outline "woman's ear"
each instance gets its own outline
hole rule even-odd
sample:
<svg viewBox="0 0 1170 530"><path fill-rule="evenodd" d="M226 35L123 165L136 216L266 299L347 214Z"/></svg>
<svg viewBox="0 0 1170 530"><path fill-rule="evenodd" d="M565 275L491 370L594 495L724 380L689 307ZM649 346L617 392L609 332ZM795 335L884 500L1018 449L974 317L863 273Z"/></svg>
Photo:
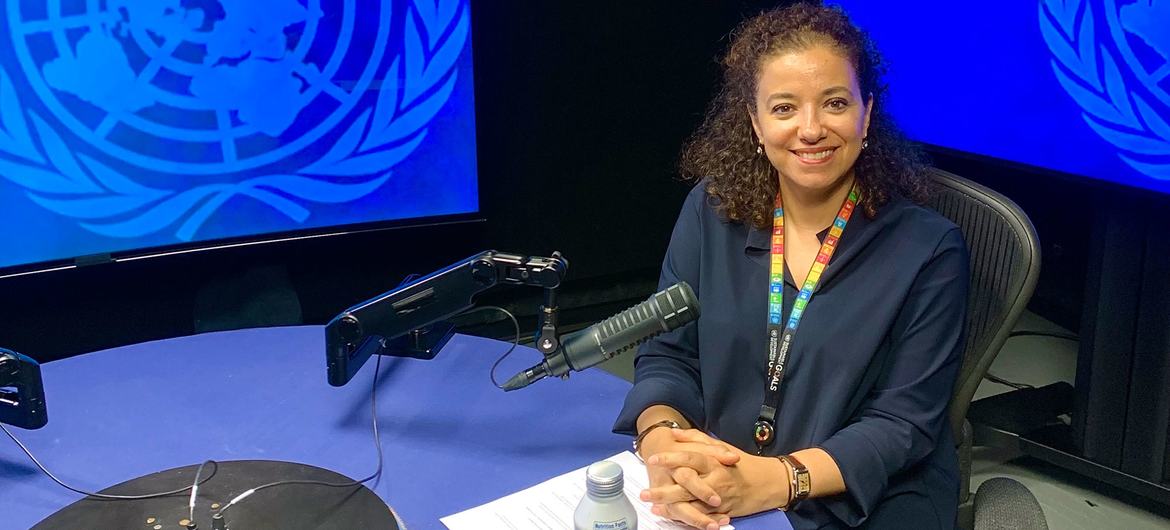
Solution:
<svg viewBox="0 0 1170 530"><path fill-rule="evenodd" d="M863 133L863 137L868 136L871 119L872 111L874 103L874 97L872 93L870 93L866 106L864 122Z"/></svg>
<svg viewBox="0 0 1170 530"><path fill-rule="evenodd" d="M761 143L760 139L762 136L757 113L749 107L746 110L752 125L752 128L755 135L755 143ZM868 125L868 114L867 116L867 127Z"/></svg>

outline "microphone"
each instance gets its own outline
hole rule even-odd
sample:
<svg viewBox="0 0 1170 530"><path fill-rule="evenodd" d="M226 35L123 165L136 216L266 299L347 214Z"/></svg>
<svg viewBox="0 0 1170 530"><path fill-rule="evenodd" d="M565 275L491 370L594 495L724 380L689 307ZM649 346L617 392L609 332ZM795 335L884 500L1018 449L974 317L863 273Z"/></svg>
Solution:
<svg viewBox="0 0 1170 530"><path fill-rule="evenodd" d="M569 335L562 340L560 348L550 354L540 363L515 375L502 385L505 392L525 387L548 376L564 376L570 370L581 371L618 355L659 334L676 329L698 318L700 314L699 304L690 286L685 282L679 282L653 295L647 300L583 330Z"/></svg>

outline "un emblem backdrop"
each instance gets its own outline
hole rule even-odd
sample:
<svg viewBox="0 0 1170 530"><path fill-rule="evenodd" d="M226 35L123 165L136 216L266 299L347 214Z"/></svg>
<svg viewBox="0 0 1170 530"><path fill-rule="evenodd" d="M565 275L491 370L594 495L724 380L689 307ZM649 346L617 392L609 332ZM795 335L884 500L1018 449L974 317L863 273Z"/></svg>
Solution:
<svg viewBox="0 0 1170 530"><path fill-rule="evenodd" d="M0 267L106 252L335 225L471 212L477 209L473 91L468 0L6 0L0 18L0 257Z"/></svg>
<svg viewBox="0 0 1170 530"><path fill-rule="evenodd" d="M1170 0L1145 0L1119 3L1114 0L1045 0L1041 2L1039 18L1042 35L1052 54L1052 70L1060 84L1082 109L1085 122L1091 129L1116 148L1120 159L1141 174L1160 181L1170 181L1170 90Z"/></svg>
<svg viewBox="0 0 1170 530"><path fill-rule="evenodd" d="M856 22L869 31L887 59L890 89L885 103L912 138L934 145L1144 189L1170 194L1170 0L998 0L943 2L935 0L900 0L894 10L887 3L867 0L831 0L844 6Z"/></svg>

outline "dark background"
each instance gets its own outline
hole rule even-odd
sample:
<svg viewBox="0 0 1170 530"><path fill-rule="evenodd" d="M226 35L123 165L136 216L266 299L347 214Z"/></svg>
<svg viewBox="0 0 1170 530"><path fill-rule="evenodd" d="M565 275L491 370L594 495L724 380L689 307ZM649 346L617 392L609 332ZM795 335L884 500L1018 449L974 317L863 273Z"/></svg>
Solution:
<svg viewBox="0 0 1170 530"><path fill-rule="evenodd" d="M572 264L561 298L566 324L592 322L641 299L654 290L659 265L686 188L675 176L680 146L698 123L719 79L716 58L738 20L776 2L726 2L472 2L482 221L395 229L97 265L0 280L0 344L45 361L109 347L211 330L254 326L325 322L342 309L393 287L408 273L427 273L485 249L546 256L559 249ZM998 189L1018 201L1032 217L1044 246L1043 273L1031 306L1034 311L1072 330L1078 329L1084 295L1088 232L1095 215L1094 204L1101 195L1140 196L1142 192L946 153L934 153L939 166ZM536 312L539 292L518 288L487 293L483 301L507 305L524 317ZM483 328L485 334L502 334L501 328ZM522 319L527 333L532 319Z"/></svg>

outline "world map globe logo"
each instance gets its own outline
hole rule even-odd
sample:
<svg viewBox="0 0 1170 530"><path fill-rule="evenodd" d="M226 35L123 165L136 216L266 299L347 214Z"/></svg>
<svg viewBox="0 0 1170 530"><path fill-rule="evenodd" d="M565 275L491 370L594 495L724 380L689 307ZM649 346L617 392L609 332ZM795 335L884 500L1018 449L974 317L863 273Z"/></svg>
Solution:
<svg viewBox="0 0 1170 530"><path fill-rule="evenodd" d="M172 229L176 241L191 241L224 204L236 197L259 201L298 225L310 220L309 204L347 204L375 193L391 176L395 167L423 144L434 120L453 94L471 27L468 0L29 0L6 2L3 7L13 60L0 66L0 177L16 184L35 205L75 221L83 230L111 238L137 238ZM22 73L40 105L30 105L32 97L15 89L15 72ZM470 100L463 97L455 113L469 117Z"/></svg>
<svg viewBox="0 0 1170 530"><path fill-rule="evenodd" d="M374 10L365 5L361 16L382 20L371 36L357 31L355 0L344 0L322 6L322 0L266 2L251 0L107 0L102 7L98 2L7 2L9 30L21 69L45 107L75 134L106 153L143 168L182 174L214 174L249 169L285 158L329 133L353 108L372 82L384 55L389 34L390 0L381 0ZM343 65L350 70L339 75Z"/></svg>

